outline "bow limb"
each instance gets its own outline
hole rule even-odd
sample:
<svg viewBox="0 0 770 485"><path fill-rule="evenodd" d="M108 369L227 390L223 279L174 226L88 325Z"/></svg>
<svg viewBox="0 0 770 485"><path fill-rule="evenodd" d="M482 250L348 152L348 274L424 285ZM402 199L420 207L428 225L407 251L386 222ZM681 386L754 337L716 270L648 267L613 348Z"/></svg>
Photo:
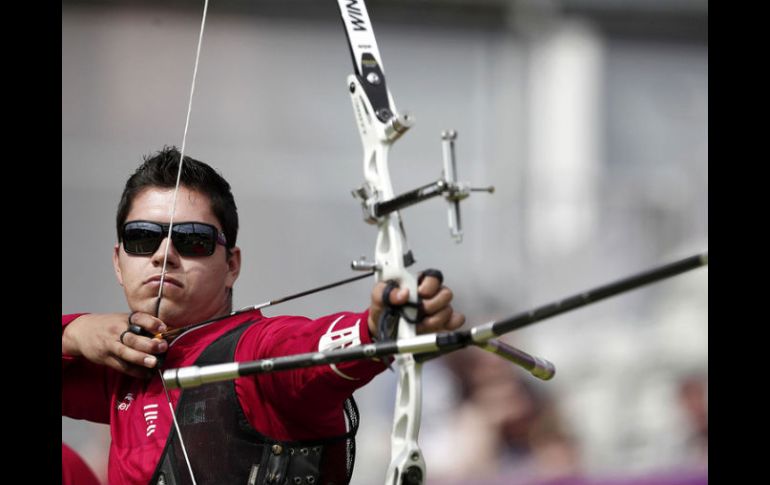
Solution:
<svg viewBox="0 0 770 485"><path fill-rule="evenodd" d="M391 459L388 469L385 483L420 484L425 476L425 463L417 441L419 432L422 396L421 375L422 364L416 362L412 354L399 354L396 358L399 375L391 440ZM400 287L408 289L410 302L417 303L417 279L406 268L412 258L407 246L399 212L393 212L377 219L378 232L375 248L375 281L397 281ZM394 195L389 175L388 156L393 140L389 139L386 125L374 117L359 118L359 129L364 147L364 169L370 204L391 199ZM349 86L355 86L351 93L354 112L374 112L371 102L364 94L359 77L349 76ZM397 337L403 339L415 337L417 327L402 316L399 319ZM396 117L394 104L390 105Z"/></svg>
<svg viewBox="0 0 770 485"><path fill-rule="evenodd" d="M414 261L408 247L399 212L395 211L379 216L372 210L377 204L395 198L390 176L388 157L391 146L411 125L411 119L398 113L391 95L387 88L377 45L364 2L338 0L349 43L355 71L347 80L355 117L364 150L363 166L366 184L355 193L363 203L366 221L378 226L374 265L367 266L364 262L354 262L354 268L374 269L376 281L396 281L401 288L408 288L410 302L416 304L418 300L417 278L406 269ZM421 367L412 354L399 354L396 358L399 376L391 441L391 459L387 472L385 484L422 484L425 476L425 462L417 441L420 423L422 396ZM403 314L398 319L397 340L416 337L416 325L407 321ZM415 321L417 312L416 305L403 309L411 321Z"/></svg>

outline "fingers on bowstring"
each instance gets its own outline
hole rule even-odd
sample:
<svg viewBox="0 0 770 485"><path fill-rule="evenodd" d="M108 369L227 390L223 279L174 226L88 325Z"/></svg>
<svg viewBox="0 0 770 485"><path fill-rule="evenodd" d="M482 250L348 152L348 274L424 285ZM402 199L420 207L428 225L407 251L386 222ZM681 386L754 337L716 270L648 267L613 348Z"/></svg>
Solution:
<svg viewBox="0 0 770 485"><path fill-rule="evenodd" d="M136 325L153 334L164 332L168 330L165 324L159 319L150 314L141 312L134 312L129 315L128 320L129 326Z"/></svg>
<svg viewBox="0 0 770 485"><path fill-rule="evenodd" d="M161 338L150 338L142 335L138 335L130 331L128 331L121 334L120 342L123 347L127 347L148 354L155 354L162 353L168 350L168 345L167 341Z"/></svg>
<svg viewBox="0 0 770 485"><path fill-rule="evenodd" d="M154 368L157 364L157 357L150 355L150 352L145 352L132 347L127 344L122 344L118 343L113 352L114 357L130 365L146 368ZM127 334L123 341L126 342L131 338L149 341L146 337L141 337L131 334Z"/></svg>

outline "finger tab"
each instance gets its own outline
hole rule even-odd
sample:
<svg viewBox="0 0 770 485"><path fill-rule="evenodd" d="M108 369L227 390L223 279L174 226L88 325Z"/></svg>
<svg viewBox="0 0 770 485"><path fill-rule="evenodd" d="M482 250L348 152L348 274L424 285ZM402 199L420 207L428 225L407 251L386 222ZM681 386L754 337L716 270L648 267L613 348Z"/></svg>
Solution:
<svg viewBox="0 0 770 485"><path fill-rule="evenodd" d="M154 334L151 333L144 329L138 325L134 324L129 324L128 331L136 335L143 336L150 338L154 338Z"/></svg>

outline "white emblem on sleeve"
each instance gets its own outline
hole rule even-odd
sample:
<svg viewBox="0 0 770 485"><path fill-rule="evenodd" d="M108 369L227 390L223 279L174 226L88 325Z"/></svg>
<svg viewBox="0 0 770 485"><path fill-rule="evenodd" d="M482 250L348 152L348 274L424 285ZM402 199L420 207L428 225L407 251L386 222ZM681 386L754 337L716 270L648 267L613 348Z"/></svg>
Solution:
<svg viewBox="0 0 770 485"><path fill-rule="evenodd" d="M144 406L144 415L147 425L146 433L147 437L154 433L156 429L156 421L158 417L157 404L152 404Z"/></svg>
<svg viewBox="0 0 770 485"><path fill-rule="evenodd" d="M335 325L345 316L339 316L330 326L326 333L321 336L318 347L319 351L344 349L353 346L357 346L361 345L359 325L361 321L360 319L352 326L342 329L334 330ZM338 369L335 364L330 364L331 369L337 374L347 380L358 380L360 379L349 376Z"/></svg>

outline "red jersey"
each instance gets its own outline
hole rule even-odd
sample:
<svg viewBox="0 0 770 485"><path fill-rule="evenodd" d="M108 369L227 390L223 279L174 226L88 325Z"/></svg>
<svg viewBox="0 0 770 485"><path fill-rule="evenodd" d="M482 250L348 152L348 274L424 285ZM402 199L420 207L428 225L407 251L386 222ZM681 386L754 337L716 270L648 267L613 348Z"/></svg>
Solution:
<svg viewBox="0 0 770 485"><path fill-rule="evenodd" d="M62 415L110 425L111 437L108 471L110 485L148 483L157 466L173 424L159 373L147 380L134 378L106 367L93 364L85 359L62 356L63 365L62 388ZM259 432L278 440L304 440L343 435L346 430L342 404L356 389L364 385L386 367L380 362L366 360L307 368L239 378L235 382L236 395L251 426ZM257 310L231 317L189 330L170 343L163 368L174 368L192 365L205 348L226 332L250 320L258 320L245 331L238 342L235 353L235 361L245 361L317 351L322 342L332 340L342 332L364 344L371 342L367 325L368 313L340 313L313 320L296 316L264 317ZM175 407L182 390L170 390L171 402ZM80 315L62 316L62 324L66 325Z"/></svg>

